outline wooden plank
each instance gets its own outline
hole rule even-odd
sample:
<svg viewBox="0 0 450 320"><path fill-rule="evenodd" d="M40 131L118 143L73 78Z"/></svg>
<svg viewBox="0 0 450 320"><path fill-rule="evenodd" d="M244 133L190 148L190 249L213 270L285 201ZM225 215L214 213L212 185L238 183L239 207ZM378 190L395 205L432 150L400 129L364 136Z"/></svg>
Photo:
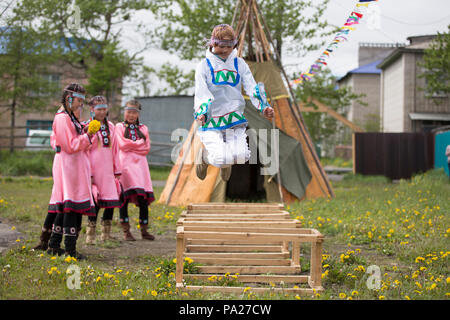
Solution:
<svg viewBox="0 0 450 320"><path fill-rule="evenodd" d="M279 240L284 241L292 241L311 242L315 242L317 238L317 235L305 234L293 234L271 233L264 233L242 232L214 232L192 231L185 231L185 238L208 239L218 239L249 240L260 241L263 243L267 241Z"/></svg>
<svg viewBox="0 0 450 320"><path fill-rule="evenodd" d="M314 242L316 243L312 243L311 248L310 269L310 279L311 285L312 287L321 286L322 266L322 242Z"/></svg>
<svg viewBox="0 0 450 320"><path fill-rule="evenodd" d="M196 220L189 221L185 221L183 218L183 221L179 223L186 227L189 226L200 226L205 225L203 226L219 227L223 226L236 227L261 227L292 228L294 227L299 228L301 225L300 221L296 220L291 220L269 221L210 221L194 221Z"/></svg>
<svg viewBox="0 0 450 320"><path fill-rule="evenodd" d="M313 295L317 292L322 292L323 288L318 290L316 290L309 288L266 288L256 287L258 288L251 287L247 293L247 294L251 292L256 293L262 293L270 291L304 295ZM213 292L232 293L236 293L240 294L244 293L245 287L236 287L214 286L187 286L183 288L188 291L197 291L199 290L203 292Z"/></svg>
<svg viewBox="0 0 450 320"><path fill-rule="evenodd" d="M268 273L275 274L273 273L288 274L295 274L301 272L300 267L294 266L197 266L199 273L226 273L228 272L232 274L238 273L241 274L263 274Z"/></svg>
<svg viewBox="0 0 450 320"><path fill-rule="evenodd" d="M185 220L189 219L191 220L195 218L195 219L206 218L222 218L226 217L228 219L241 219L239 218L248 219L263 219L267 218L276 219L281 219L290 218L290 215L287 213L260 213L238 214L233 214L229 213L224 216L224 214L208 213L199 213L197 214L188 214L184 216Z"/></svg>
<svg viewBox="0 0 450 320"><path fill-rule="evenodd" d="M176 260L177 258L176 265L176 281L177 283L181 283L183 278L183 266L184 240L183 235L181 232L181 227L177 227L176 246Z"/></svg>
<svg viewBox="0 0 450 320"><path fill-rule="evenodd" d="M207 208L210 209L214 209L235 210L233 209L245 210L258 208L273 209L284 209L284 205L279 203L225 203L193 203L188 205L187 208L188 210L203 209Z"/></svg>
<svg viewBox="0 0 450 320"><path fill-rule="evenodd" d="M231 258L252 259L264 259L289 258L290 256L289 252L188 252L184 255L196 261L199 258Z"/></svg>
<svg viewBox="0 0 450 320"><path fill-rule="evenodd" d="M278 283L282 282L287 283L308 283L309 276L303 275L244 275L238 274L236 280L243 283ZM224 277L224 274L186 274L183 276L187 279L203 280L207 281L210 277L214 275L217 277ZM231 273L229 277L233 276Z"/></svg>
<svg viewBox="0 0 450 320"><path fill-rule="evenodd" d="M214 221L212 222L221 221L227 221L231 222L236 221L255 221L255 219L250 217L246 218L235 218L223 217L225 216L215 218L213 217L190 217L188 214L185 218L185 221ZM282 217L278 218L274 217L275 218L269 217L265 217L259 218L259 221L279 221L288 220L289 218L287 215L286 217Z"/></svg>
<svg viewBox="0 0 450 320"><path fill-rule="evenodd" d="M192 210L188 210L182 211L186 214L207 213L212 212L210 213L232 214L237 214L237 213L241 214L262 213L271 213L269 212L275 213L286 212L286 210L277 208L262 208L242 209L238 209L238 208L230 210L230 209L203 208L200 208Z"/></svg>
<svg viewBox="0 0 450 320"><path fill-rule="evenodd" d="M208 215L236 215L240 216L255 215L264 214L262 215L271 214L283 214L290 215L290 213L284 210L256 210L247 212L239 211L231 211L209 210L200 210L202 211L186 212L182 212L182 215L187 216Z"/></svg>
<svg viewBox="0 0 450 320"><path fill-rule="evenodd" d="M261 246L253 245L228 245L226 246L220 245L195 244L186 246L187 252L246 252L274 252L281 251L282 247L279 245L259 245Z"/></svg>
<svg viewBox="0 0 450 320"><path fill-rule="evenodd" d="M303 230L292 228L272 228L252 227L254 228L246 227L223 227L201 226L188 226L184 226L185 231L199 231L222 232L243 232L266 233L276 233L299 234L304 234Z"/></svg>
<svg viewBox="0 0 450 320"><path fill-rule="evenodd" d="M211 258L204 257L194 259L195 262L203 264L220 265L243 266L291 266L291 260L285 259L261 259L239 258Z"/></svg>
<svg viewBox="0 0 450 320"><path fill-rule="evenodd" d="M292 265L300 265L300 242L296 241L292 242Z"/></svg>
<svg viewBox="0 0 450 320"><path fill-rule="evenodd" d="M229 240L206 239L186 239L186 244L194 244L215 245L220 245L224 246L233 245L257 245L259 246L263 244L270 245L276 245L281 246L283 242L279 241L266 241L262 243L261 241L257 240L256 241L252 240L243 241Z"/></svg>

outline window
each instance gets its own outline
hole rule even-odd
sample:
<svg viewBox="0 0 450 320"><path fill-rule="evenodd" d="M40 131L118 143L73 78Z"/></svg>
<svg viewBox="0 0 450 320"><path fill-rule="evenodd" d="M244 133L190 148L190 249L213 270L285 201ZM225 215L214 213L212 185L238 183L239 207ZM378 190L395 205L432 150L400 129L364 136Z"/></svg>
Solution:
<svg viewBox="0 0 450 320"><path fill-rule="evenodd" d="M42 82L40 90L37 92L32 90L29 95L36 97L41 96L39 97L46 96L53 96L53 91L56 91L61 89L60 74L42 74L41 76Z"/></svg>
<svg viewBox="0 0 450 320"><path fill-rule="evenodd" d="M27 120L26 125L27 126L26 133L27 137L29 135L29 131L32 130L52 130L52 125L53 121L51 120Z"/></svg>

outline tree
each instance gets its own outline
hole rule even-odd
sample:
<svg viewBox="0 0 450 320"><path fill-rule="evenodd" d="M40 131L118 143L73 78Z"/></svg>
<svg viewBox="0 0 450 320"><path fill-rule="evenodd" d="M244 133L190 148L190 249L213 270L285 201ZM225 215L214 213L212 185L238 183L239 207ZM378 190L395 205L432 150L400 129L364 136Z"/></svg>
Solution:
<svg viewBox="0 0 450 320"><path fill-rule="evenodd" d="M136 69L132 76L130 77L130 81L128 84L129 90L128 95L133 96L168 95L174 95L189 94L195 83L194 77L195 75L194 69L184 73L183 70L177 66L167 62L158 70L144 65ZM159 88L152 85L158 82Z"/></svg>
<svg viewBox="0 0 450 320"><path fill-rule="evenodd" d="M46 107L49 99L55 96L57 88L54 83L49 82L44 76L48 71L49 66L54 62L53 56L49 53L52 49L51 47L40 34L31 29L26 28L21 24L17 24L10 23L8 29L1 35L0 58L0 101L5 104L1 106L10 109L10 152L14 151L15 120L17 112L23 113L37 110L41 110Z"/></svg>
<svg viewBox="0 0 450 320"><path fill-rule="evenodd" d="M154 31L154 37L159 47L170 52L179 54L183 59L190 60L203 57L205 46L205 37L207 38L215 25L222 23L231 23L235 7L240 2L235 0L193 0L189 1L179 0L161 0L154 3L150 8L162 25ZM310 1L300 0L268 0L260 2L261 11L271 31L271 35L274 40L276 48L281 56L284 49L293 54L300 56L323 45L323 42L314 44L309 40L329 34L335 30L329 26L327 22L321 20L327 4L330 0L322 0L316 7Z"/></svg>
<svg viewBox="0 0 450 320"><path fill-rule="evenodd" d="M359 99L365 96L364 94L355 94L350 87L344 87L338 88L336 85L336 77L332 75L329 69L325 68L318 74L309 81L305 81L294 89L294 93L298 101L317 108L310 100L312 97L330 108L343 115L347 114L347 109L351 102L356 99L359 104L368 105ZM340 122L324 113L316 112L304 112L302 115L304 119L312 140L315 144L320 144L324 147L337 145L337 142L344 143L349 143L349 135L345 126ZM299 74L294 74L292 78L297 78Z"/></svg>
<svg viewBox="0 0 450 320"><path fill-rule="evenodd" d="M443 33L439 33L433 41L428 49L425 49L425 54L421 65L427 70L420 76L426 78L426 92L428 97L432 98L436 98L436 94L441 96L450 94L450 34L448 31ZM447 29L450 31L450 24ZM440 100L434 99L437 103Z"/></svg>
<svg viewBox="0 0 450 320"><path fill-rule="evenodd" d="M182 59L191 61L203 57L206 46L205 38L209 37L214 26L221 23L231 24L235 11L239 6L241 0L192 0L188 1L180 0L161 0L153 2L151 9L160 25L152 32L154 44L160 48L170 53L179 55ZM311 1L301 0L267 0L258 2L263 15L270 29L275 48L281 56L284 51L302 58L308 51L317 49L325 43L319 39L336 30L322 20L323 13L329 0L323 0L317 5L313 5ZM175 72L166 67L161 70L160 75L170 86L177 84L168 80ZM177 92L179 88L168 87L166 91ZM194 73L189 72L183 77L189 80L189 73ZM236 15L240 13L236 11Z"/></svg>
<svg viewBox="0 0 450 320"><path fill-rule="evenodd" d="M121 93L123 79L132 74L135 69L142 64L142 58L138 56L150 46L148 29L142 23L136 24L133 20L133 16L137 11L149 8L151 1L145 0L128 1L124 0L105 1L85 0L56 0L22 0L14 10L16 20L25 21L39 33L47 35L47 42L60 44L55 47L54 52L61 60L80 70L84 71L88 76L89 83L87 89L89 93L105 95L114 108L117 117L121 101L117 101L116 97ZM120 46L120 40L125 24L134 25L135 30L146 37L141 49L133 53ZM79 11L79 21L74 20L74 14Z"/></svg>

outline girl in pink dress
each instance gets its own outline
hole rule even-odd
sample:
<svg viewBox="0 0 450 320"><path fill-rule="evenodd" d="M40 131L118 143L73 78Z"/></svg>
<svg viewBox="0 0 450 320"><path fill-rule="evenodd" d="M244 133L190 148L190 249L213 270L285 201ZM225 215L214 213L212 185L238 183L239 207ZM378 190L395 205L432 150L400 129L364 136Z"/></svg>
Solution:
<svg viewBox="0 0 450 320"><path fill-rule="evenodd" d="M117 141L114 133L115 129L114 124L107 119L108 106L106 98L102 96L95 96L88 102L91 109L91 119L86 123L88 124L93 118L101 123L100 130L95 134L91 140L92 144L88 151L91 168L92 180L92 188L95 205L96 216L88 216L87 236L86 241L87 244L95 244L96 232L96 224L98 213L100 208L104 208L103 217L101 223L101 241L115 239L110 235L114 208L121 207L120 196L120 189L119 182L115 179L120 177L119 153Z"/></svg>
<svg viewBox="0 0 450 320"><path fill-rule="evenodd" d="M148 240L154 240L154 236L147 232L148 226L148 206L155 200L152 185L149 168L146 156L150 150L150 141L148 129L145 125L139 123L139 113L141 109L140 103L136 100L131 100L126 103L124 114L124 122L116 125L115 133L119 147L119 157L122 168L122 173L120 180L123 190L123 205L120 209L120 220L124 235L124 239L128 241L136 241L130 231L130 227L128 215L128 203L131 202L139 206L139 223L142 238Z"/></svg>
<svg viewBox="0 0 450 320"><path fill-rule="evenodd" d="M82 215L95 215L95 210L91 187L91 170L87 150L90 146L92 135L83 131L83 126L79 120L86 91L81 85L74 83L67 86L64 90L62 98L62 105L56 114L53 123L52 130L51 143L56 152L53 163L53 187L48 209L48 216L44 224L44 228L48 229L52 219L52 232L48 244L48 253L61 255L63 251L60 246L64 234L65 253L80 260L85 257L76 251L76 243L81 225Z"/></svg>

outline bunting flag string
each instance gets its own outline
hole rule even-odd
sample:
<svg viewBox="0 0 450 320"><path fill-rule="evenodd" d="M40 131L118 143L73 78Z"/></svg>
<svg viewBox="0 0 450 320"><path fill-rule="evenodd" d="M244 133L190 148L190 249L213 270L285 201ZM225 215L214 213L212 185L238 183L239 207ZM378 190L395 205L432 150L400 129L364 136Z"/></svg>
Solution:
<svg viewBox="0 0 450 320"><path fill-rule="evenodd" d="M348 37L351 31L353 31L356 29L356 25L358 25L370 3L378 1L379 0L359 0L346 21L344 25L336 35L332 41L310 68L308 72L301 73L300 77L292 81L291 84L292 85L300 84L305 81L308 81L316 74L321 70L322 66L327 66L327 61L331 53L333 53L338 47L341 42L348 41Z"/></svg>

